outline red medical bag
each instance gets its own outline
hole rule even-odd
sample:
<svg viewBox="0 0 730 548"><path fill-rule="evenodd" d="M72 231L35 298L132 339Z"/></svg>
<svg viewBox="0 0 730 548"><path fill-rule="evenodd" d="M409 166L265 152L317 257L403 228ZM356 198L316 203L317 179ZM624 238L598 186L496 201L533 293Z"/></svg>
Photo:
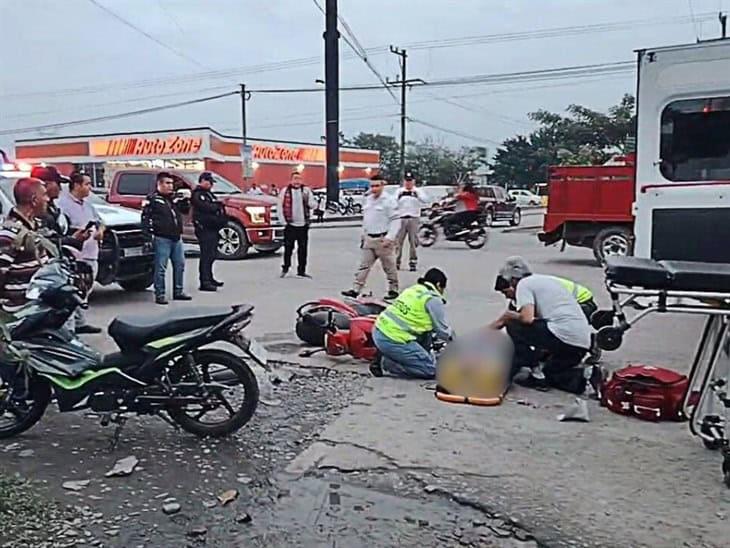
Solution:
<svg viewBox="0 0 730 548"><path fill-rule="evenodd" d="M682 405L688 386L688 378L674 371L665 368L643 365L631 365L615 372L604 385L601 394L601 404L617 414L634 416L641 419L651 421L681 421L685 419L682 409Z"/></svg>

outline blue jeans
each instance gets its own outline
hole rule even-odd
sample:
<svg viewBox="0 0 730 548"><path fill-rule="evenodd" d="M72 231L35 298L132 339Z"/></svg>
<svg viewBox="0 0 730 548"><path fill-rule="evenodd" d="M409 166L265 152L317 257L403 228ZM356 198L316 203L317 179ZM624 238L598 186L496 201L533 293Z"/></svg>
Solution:
<svg viewBox="0 0 730 548"><path fill-rule="evenodd" d="M382 367L390 374L397 377L424 379L435 379L436 365L432 354L428 351L417 341L406 343L395 343L377 329L373 329L373 340L375 345L382 355Z"/></svg>
<svg viewBox="0 0 730 548"><path fill-rule="evenodd" d="M171 260L173 265L173 285L174 295L178 295L183 293L183 286L185 259L183 244L181 240L173 240L161 237L154 237L153 246L155 256L154 273L154 289L156 297L163 297L166 295L165 284L165 280L168 261Z"/></svg>

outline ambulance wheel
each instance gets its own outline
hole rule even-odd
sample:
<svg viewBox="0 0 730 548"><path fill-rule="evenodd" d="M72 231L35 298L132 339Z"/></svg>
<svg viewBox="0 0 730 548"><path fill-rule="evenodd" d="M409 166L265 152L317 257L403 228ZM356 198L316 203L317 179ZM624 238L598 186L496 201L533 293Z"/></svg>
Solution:
<svg viewBox="0 0 730 548"><path fill-rule="evenodd" d="M591 324L593 328L597 330L603 327L612 326L614 321L615 314L613 310L596 310L591 316Z"/></svg>
<svg viewBox="0 0 730 548"><path fill-rule="evenodd" d="M621 329L614 327L606 326L599 329L596 335L596 341L598 345L602 350L611 351L618 349L621 345L623 336L623 332Z"/></svg>

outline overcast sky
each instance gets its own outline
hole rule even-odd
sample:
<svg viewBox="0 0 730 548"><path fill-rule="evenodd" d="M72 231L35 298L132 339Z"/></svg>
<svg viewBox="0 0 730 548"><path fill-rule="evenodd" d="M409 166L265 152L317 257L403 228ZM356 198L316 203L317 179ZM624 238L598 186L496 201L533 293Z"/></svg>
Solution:
<svg viewBox="0 0 730 548"><path fill-rule="evenodd" d="M311 87L323 76L323 17L312 0L0 0L0 130L23 128L118 113L206 96L235 89L242 81L250 88ZM635 25L618 31L475 44L456 47L413 48L409 53L409 76L431 81L446 78L631 60L637 48L690 42L719 35L719 23L705 19L725 6L721 0L340 0L340 12L365 49L393 44L404 48L419 42L617 22L631 22ZM412 90L409 94L409 116L478 138L486 147L531 127L525 113L539 109L562 110L572 102L603 110L635 87L633 73L584 80L505 85L474 85ZM319 141L323 133L324 94L254 96L248 103L248 130L251 137ZM72 135L101 132L152 130L206 125L225 133L240 133L240 102L235 96L213 102L129 118L25 134L17 137ZM360 131L399 134L398 106L385 90L341 94L341 130L349 136ZM341 62L341 86L379 83L361 60L348 58ZM431 136L456 146L479 142L410 123L409 138ZM369 58L383 76L394 78L399 70L396 55L376 52ZM131 28L98 5L113 11L139 30ZM0 136L0 146L7 147L12 137ZM341 55L351 55L348 46L341 42ZM656 17L658 24L635 26ZM294 60L300 62L277 67L270 65Z"/></svg>

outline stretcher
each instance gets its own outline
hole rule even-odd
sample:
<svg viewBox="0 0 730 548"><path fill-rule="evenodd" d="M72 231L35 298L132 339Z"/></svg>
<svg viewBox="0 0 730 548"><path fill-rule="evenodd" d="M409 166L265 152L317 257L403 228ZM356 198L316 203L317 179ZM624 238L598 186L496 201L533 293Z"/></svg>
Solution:
<svg viewBox="0 0 730 548"><path fill-rule="evenodd" d="M700 437L707 448L721 451L723 456L723 474L726 485L730 488L730 442L728 438L730 411L730 397L728 386L730 379L730 265L681 261L660 261L630 257L614 257L608 259L605 271L607 288L612 300L612 309L595 311L590 321L597 330L596 342L603 349L609 351L619 349L626 332L644 318L655 313L671 313L704 315L706 319L695 353L689 375L689 387L683 403L683 410L693 435Z"/></svg>

